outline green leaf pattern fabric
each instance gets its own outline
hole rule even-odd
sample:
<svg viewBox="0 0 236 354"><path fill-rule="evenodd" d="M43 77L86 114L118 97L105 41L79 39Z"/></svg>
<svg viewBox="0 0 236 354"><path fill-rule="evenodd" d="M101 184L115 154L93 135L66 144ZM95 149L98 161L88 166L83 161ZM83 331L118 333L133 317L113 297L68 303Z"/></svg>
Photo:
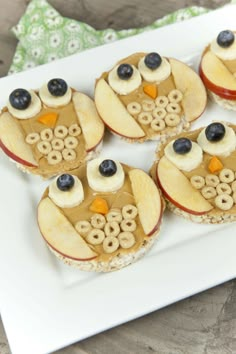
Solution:
<svg viewBox="0 0 236 354"><path fill-rule="evenodd" d="M141 28L116 31L112 29L97 30L85 23L61 16L46 0L32 0L29 4L24 14L17 25L12 30L15 35L19 40L9 73L11 74L34 67L38 65L53 61L96 46L111 42L146 31L154 29L200 15L209 11L208 9L194 6L179 10L155 21L151 25Z"/></svg>

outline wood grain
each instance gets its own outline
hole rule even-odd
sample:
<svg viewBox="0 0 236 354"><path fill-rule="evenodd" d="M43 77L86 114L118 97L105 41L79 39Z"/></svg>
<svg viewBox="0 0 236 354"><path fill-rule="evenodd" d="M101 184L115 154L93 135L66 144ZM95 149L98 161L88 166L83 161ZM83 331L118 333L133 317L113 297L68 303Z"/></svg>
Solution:
<svg viewBox="0 0 236 354"><path fill-rule="evenodd" d="M236 281L234 280L152 313L141 318L122 325L55 352L55 354L142 354L228 354L236 353ZM162 1L150 0L119 0L115 1L103 0L94 1L90 0L50 0L49 2L63 15L86 22L98 29L110 27L117 29L146 26L156 19L179 8L192 5L198 5L211 8L216 8L230 1L221 0L205 0L187 1L181 0L177 1L171 0ZM0 58L0 76L6 75L14 53L17 42L10 30L17 22L25 10L28 0L18 0L12 1L0 0L0 43L1 47ZM7 341L1 321L0 322L0 354L11 354Z"/></svg>
<svg viewBox="0 0 236 354"><path fill-rule="evenodd" d="M136 320L97 335L65 349L59 350L54 354L102 354L107 353L120 354L132 354L130 353L143 354L153 353L162 354L223 354L236 352L236 341L235 337L236 323L236 304L235 300L236 292L236 283L232 281L177 303Z"/></svg>

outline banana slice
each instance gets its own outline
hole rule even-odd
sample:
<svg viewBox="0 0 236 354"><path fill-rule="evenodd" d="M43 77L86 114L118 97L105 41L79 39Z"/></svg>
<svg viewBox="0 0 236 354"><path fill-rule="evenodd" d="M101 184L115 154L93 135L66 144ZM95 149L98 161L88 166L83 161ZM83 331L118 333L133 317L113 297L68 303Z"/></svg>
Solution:
<svg viewBox="0 0 236 354"><path fill-rule="evenodd" d="M223 60L232 60L236 59L236 42L235 40L233 44L228 47L222 47L218 44L216 39L214 40L213 40L210 46L211 51L218 57Z"/></svg>
<svg viewBox="0 0 236 354"><path fill-rule="evenodd" d="M84 193L83 186L80 180L79 180L77 176L73 175L68 175L66 176L70 176L70 180L74 181L72 186L67 190L63 190L59 189L58 184L58 178L59 180L62 175L57 177L56 177L50 185L49 188L49 196L56 205L62 208L71 208L76 206L80 204L84 199Z"/></svg>
<svg viewBox="0 0 236 354"><path fill-rule="evenodd" d="M121 188L124 183L125 176L123 168L121 164L117 161L110 160L106 160L102 158L98 158L88 162L87 167L87 177L89 186L94 190L98 192L114 192ZM105 161L112 161L111 165L116 166L113 170L114 173L112 175L108 173L106 175L106 176L100 172L102 164ZM107 168L107 172L109 170L109 172L112 168L108 169Z"/></svg>
<svg viewBox="0 0 236 354"><path fill-rule="evenodd" d="M171 68L170 64L166 58L162 57L162 61L160 66L157 68L153 70L147 67L145 63L145 57L144 57L139 61L138 66L139 72L140 72L144 79L145 80L149 82L154 82L159 83L162 81L163 81L169 77L171 73Z"/></svg>
<svg viewBox="0 0 236 354"><path fill-rule="evenodd" d="M71 100L72 96L72 92L71 88L68 87L67 91L66 92L63 96L54 96L50 93L48 89L47 84L45 84L40 88L39 93L39 95L44 104L49 107L54 108L67 105Z"/></svg>
<svg viewBox="0 0 236 354"><path fill-rule="evenodd" d="M206 128L201 131L197 139L198 143L205 152L211 154L209 155L222 156L226 156L230 155L230 153L236 149L236 137L233 129L224 124L223 124L225 128L225 134L223 138L219 141L213 142L207 140L205 132Z"/></svg>
<svg viewBox="0 0 236 354"><path fill-rule="evenodd" d="M11 114L13 116L19 119L27 119L33 117L39 113L41 109L42 106L40 98L37 95L33 90L29 90L29 92L31 96L31 102L29 106L26 109L22 110L17 109L12 106L9 100L8 99L7 106L8 110Z"/></svg>
<svg viewBox="0 0 236 354"><path fill-rule="evenodd" d="M108 76L108 82L112 89L117 93L121 95L126 95L130 93L139 87L142 81L140 73L134 65L131 65L133 70L133 74L132 75L128 80L124 80L120 79L117 73L117 68L118 70L119 65L116 65L110 72Z"/></svg>
<svg viewBox="0 0 236 354"><path fill-rule="evenodd" d="M190 171L200 165L203 159L203 153L201 148L197 143L193 142L192 141L192 146L191 150L187 153L183 154L179 154L175 152L173 147L174 141L172 141L165 147L164 151L165 155L168 159L170 161L177 167L181 170L186 171Z"/></svg>

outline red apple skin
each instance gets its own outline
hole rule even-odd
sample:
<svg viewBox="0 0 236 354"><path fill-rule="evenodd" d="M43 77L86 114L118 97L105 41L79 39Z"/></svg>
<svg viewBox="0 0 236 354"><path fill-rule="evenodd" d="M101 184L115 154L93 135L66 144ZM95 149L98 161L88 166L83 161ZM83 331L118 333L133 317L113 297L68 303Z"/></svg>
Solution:
<svg viewBox="0 0 236 354"><path fill-rule="evenodd" d="M1 140L0 141L0 146L7 156L8 156L12 159L21 164L28 167L34 167L36 168L37 166L32 164L32 163L29 162L22 159L18 156L14 154L3 144Z"/></svg>
<svg viewBox="0 0 236 354"><path fill-rule="evenodd" d="M202 63L201 61L199 68L199 74L205 86L211 91L222 98L229 100L236 100L236 91L221 87L216 85L210 81L204 73L203 69L202 68Z"/></svg>
<svg viewBox="0 0 236 354"><path fill-rule="evenodd" d="M159 219L156 225L151 232L150 232L145 236L151 237L160 227L163 215L164 208L164 204L162 199L160 196L161 200L161 212L159 218Z"/></svg>
<svg viewBox="0 0 236 354"><path fill-rule="evenodd" d="M164 196L173 204L177 207L186 212L193 215L203 215L208 213L210 211L198 212L194 211L187 208L182 205L181 205L171 198L165 190L161 184L160 180L158 176L157 169L156 170L156 177L157 183L163 193Z"/></svg>
<svg viewBox="0 0 236 354"><path fill-rule="evenodd" d="M104 137L104 133L105 134L104 132L101 138L97 144L93 147L89 149L86 150L87 154L88 153L96 149L102 141Z"/></svg>
<svg viewBox="0 0 236 354"><path fill-rule="evenodd" d="M50 247L51 248L56 252L60 254L62 256L66 258L71 259L77 261L89 261L94 259L98 257L96 256L90 258L84 259L75 258L62 253L63 252L59 251L49 243L48 242L44 236L41 230L40 226L39 221L37 221L38 225L38 227L42 236L44 240Z"/></svg>
<svg viewBox="0 0 236 354"><path fill-rule="evenodd" d="M141 139L145 137L145 133L142 137L137 138L135 137L126 136L121 134L117 132L113 129L106 123L103 121L106 127L115 134L122 137L136 141L137 140Z"/></svg>
<svg viewBox="0 0 236 354"><path fill-rule="evenodd" d="M69 259L77 261L90 261L96 258L98 257L96 256L90 258L84 259L75 258L62 253L63 252L59 251L49 244L45 239L43 235L42 235L45 241L50 247L51 248L56 252L62 256Z"/></svg>

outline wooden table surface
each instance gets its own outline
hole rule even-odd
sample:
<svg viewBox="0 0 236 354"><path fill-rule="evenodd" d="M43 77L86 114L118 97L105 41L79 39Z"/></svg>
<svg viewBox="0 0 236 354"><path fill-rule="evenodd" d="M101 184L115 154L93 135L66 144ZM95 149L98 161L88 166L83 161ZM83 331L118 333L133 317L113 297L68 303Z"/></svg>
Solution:
<svg viewBox="0 0 236 354"><path fill-rule="evenodd" d="M122 325L55 352L57 354L144 354L148 353L167 354L227 354L236 353L236 280L221 285L133 321ZM84 21L98 29L109 27L117 29L136 27L141 27L151 23L156 19L179 8L192 5L199 5L214 9L229 2L221 0L203 0L189 1L181 0L177 1L171 0L160 1L156 0L117 0L113 2L108 0L99 0L95 1L89 0L48 0L52 5L65 16ZM12 1L0 0L0 76L5 76L9 68L15 49L17 41L11 33L10 28L15 25L24 11L29 1L25 0L18 0ZM0 322L0 354L11 354L1 321Z"/></svg>

